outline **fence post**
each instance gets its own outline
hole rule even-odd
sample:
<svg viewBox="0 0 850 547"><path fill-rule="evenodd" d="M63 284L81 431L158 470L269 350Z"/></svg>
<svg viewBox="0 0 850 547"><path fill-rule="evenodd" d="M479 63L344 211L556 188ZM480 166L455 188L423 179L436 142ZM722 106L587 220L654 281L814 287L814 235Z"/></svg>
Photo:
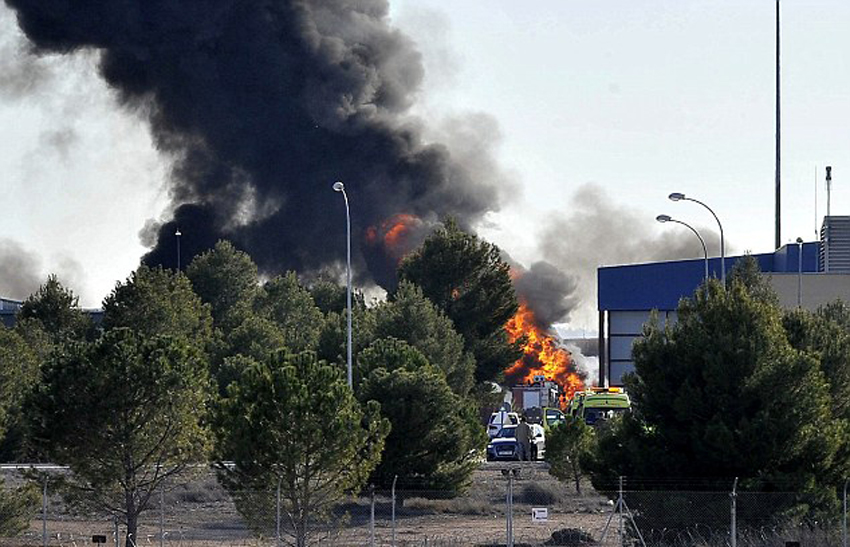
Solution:
<svg viewBox="0 0 850 547"><path fill-rule="evenodd" d="M165 510L164 505L164 484L160 482L160 517L159 521L160 535L160 542L159 540L160 547L163 547L164 543L164 514Z"/></svg>
<svg viewBox="0 0 850 547"><path fill-rule="evenodd" d="M116 547L120 547L119 528L118 521L118 517L117 515L113 515L114 530L115 544Z"/></svg>
<svg viewBox="0 0 850 547"><path fill-rule="evenodd" d="M512 470L508 470L508 482L507 505L507 536L506 547L514 547L513 526L513 475Z"/></svg>
<svg viewBox="0 0 850 547"><path fill-rule="evenodd" d="M624 521L623 492L623 476L619 476L619 490L618 494L619 498L618 500L619 510L619 538L620 540L619 545L622 547L625 545L624 540Z"/></svg>
<svg viewBox="0 0 850 547"><path fill-rule="evenodd" d="M391 525L392 526L391 543L391 547L396 547L396 487L397 475L395 475L392 485L392 490L391 494L392 502Z"/></svg>
<svg viewBox="0 0 850 547"><path fill-rule="evenodd" d="M735 477L732 491L730 495L731 499L731 517L730 540L731 547L736 547L737 541L737 524L736 520L737 496L737 487L738 477Z"/></svg>
<svg viewBox="0 0 850 547"><path fill-rule="evenodd" d="M47 532L46 528L47 516L47 507L48 485L48 479L45 473L44 480L43 488L42 519L42 539L43 547L47 547Z"/></svg>
<svg viewBox="0 0 850 547"><path fill-rule="evenodd" d="M845 481L843 493L843 502L842 525L842 546L847 547L848 534L847 525L847 498L848 482L850 482L850 479Z"/></svg>
<svg viewBox="0 0 850 547"><path fill-rule="evenodd" d="M276 493L276 544L275 542L276 547L280 546L281 540L281 530L280 532L281 524L281 485L282 477L279 477Z"/></svg>
<svg viewBox="0 0 850 547"><path fill-rule="evenodd" d="M375 547L375 490L374 485L370 485L370 547Z"/></svg>

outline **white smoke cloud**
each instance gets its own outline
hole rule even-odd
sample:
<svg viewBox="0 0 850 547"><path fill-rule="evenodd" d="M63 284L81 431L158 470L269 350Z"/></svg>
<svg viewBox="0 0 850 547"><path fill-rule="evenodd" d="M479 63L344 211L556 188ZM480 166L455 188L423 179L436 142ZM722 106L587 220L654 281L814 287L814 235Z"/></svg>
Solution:
<svg viewBox="0 0 850 547"><path fill-rule="evenodd" d="M569 201L568 214L554 213L541 222L542 228L539 233L539 255L577 279L576 297L577 307L570 312L570 318L578 324L594 326L598 323L596 307L597 283L597 268L601 266L703 257L703 249L697 238L682 226L670 226L660 230L653 216L617 203L601 185L589 183L578 187ZM718 253L717 235L710 228L694 225L707 243L709 255Z"/></svg>

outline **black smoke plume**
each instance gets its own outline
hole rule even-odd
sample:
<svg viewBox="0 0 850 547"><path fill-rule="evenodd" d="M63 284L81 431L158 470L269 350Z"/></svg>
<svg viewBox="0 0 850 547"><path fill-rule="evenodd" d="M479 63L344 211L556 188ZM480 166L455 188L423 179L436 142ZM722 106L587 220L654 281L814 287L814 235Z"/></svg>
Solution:
<svg viewBox="0 0 850 547"><path fill-rule="evenodd" d="M551 328L554 323L567 321L571 310L579 303L576 295L577 283L574 277L568 275L547 261L539 261L532 264L530 268L515 279L514 284L518 297L534 311L534 315L539 327L547 330Z"/></svg>
<svg viewBox="0 0 850 547"><path fill-rule="evenodd" d="M100 52L100 72L127 107L147 115L157 148L173 162L171 192L174 219L153 228L155 244L144 261L174 267L177 259L175 232L180 229L182 264L220 238L228 238L251 255L264 272L315 270L344 258L345 216L343 199L330 188L337 179L345 182L351 203L353 248L360 272L367 268L381 283L392 277L385 260L370 260L360 251L367 229L399 213L415 215L428 224L450 215L469 228L485 213L498 208L499 197L495 182L478 178L477 159L456 157L445 145L423 141L422 125L407 114L423 77L421 58L410 40L390 25L386 0L209 0L205 2L162 0L4 0L17 13L18 23L39 53L63 53L91 47Z"/></svg>

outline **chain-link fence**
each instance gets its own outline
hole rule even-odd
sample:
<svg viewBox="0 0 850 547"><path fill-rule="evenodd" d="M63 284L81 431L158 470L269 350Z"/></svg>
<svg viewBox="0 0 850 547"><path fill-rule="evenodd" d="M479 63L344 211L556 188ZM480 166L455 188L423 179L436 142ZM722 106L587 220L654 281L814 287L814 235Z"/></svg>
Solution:
<svg viewBox="0 0 850 547"><path fill-rule="evenodd" d="M462 496L450 497L445 492L411 489L412 484L400 477L395 489L368 489L335 505L324 515L311 515L305 534L308 545L412 547L496 546L517 547L537 546L630 545L729 547L782 546L795 541L801 545L846 546L841 510L830 514L810 510L818 501L796 493L741 492L730 482L727 490L689 490L685 484L668 483L663 490L626 479L614 482L601 495L584 483L581 492L551 477L544 463L485 464L474 474L472 486ZM140 520L135 546L249 546L294 544L297 524L277 490L227 493L211 472L197 472L172 482L154 492ZM52 546L83 546L97 539L109 547L124 547L126 530L120 519L78 503L70 504L58 493L58 479L65 470L43 472L37 484L41 505L33 509L29 529L17 537L0 539L1 545ZM24 480L18 472L5 471L5 488L13 488Z"/></svg>

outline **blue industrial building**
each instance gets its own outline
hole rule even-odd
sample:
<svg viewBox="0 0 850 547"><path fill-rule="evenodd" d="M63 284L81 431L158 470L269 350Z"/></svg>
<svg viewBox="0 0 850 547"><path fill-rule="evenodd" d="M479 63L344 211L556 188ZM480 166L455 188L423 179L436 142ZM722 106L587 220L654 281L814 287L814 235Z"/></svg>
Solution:
<svg viewBox="0 0 850 547"><path fill-rule="evenodd" d="M23 303L22 301L0 297L0 324L8 328L13 328L16 322L18 313ZM103 317L103 309L81 309L82 312L86 314L91 318L95 325L99 325Z"/></svg>
<svg viewBox="0 0 850 547"><path fill-rule="evenodd" d="M601 267L597 270L598 284L599 338L599 385L622 385L622 376L634 369L631 350L634 341L641 336L643 326L653 310L657 310L660 322L676 321L676 310L680 299L690 297L703 281L705 274L705 259L690 259L684 260ZM769 279L784 306L801 306L812 309L839 298L850 301L850 216L831 216L824 219L820 241L786 245L772 253L754 254L762 271ZM721 258L709 258L709 276L721 278ZM742 256L732 256L725 259L726 275Z"/></svg>
<svg viewBox="0 0 850 547"><path fill-rule="evenodd" d="M21 306L22 302L15 300L0 297L0 324L10 328L14 326L17 313Z"/></svg>

